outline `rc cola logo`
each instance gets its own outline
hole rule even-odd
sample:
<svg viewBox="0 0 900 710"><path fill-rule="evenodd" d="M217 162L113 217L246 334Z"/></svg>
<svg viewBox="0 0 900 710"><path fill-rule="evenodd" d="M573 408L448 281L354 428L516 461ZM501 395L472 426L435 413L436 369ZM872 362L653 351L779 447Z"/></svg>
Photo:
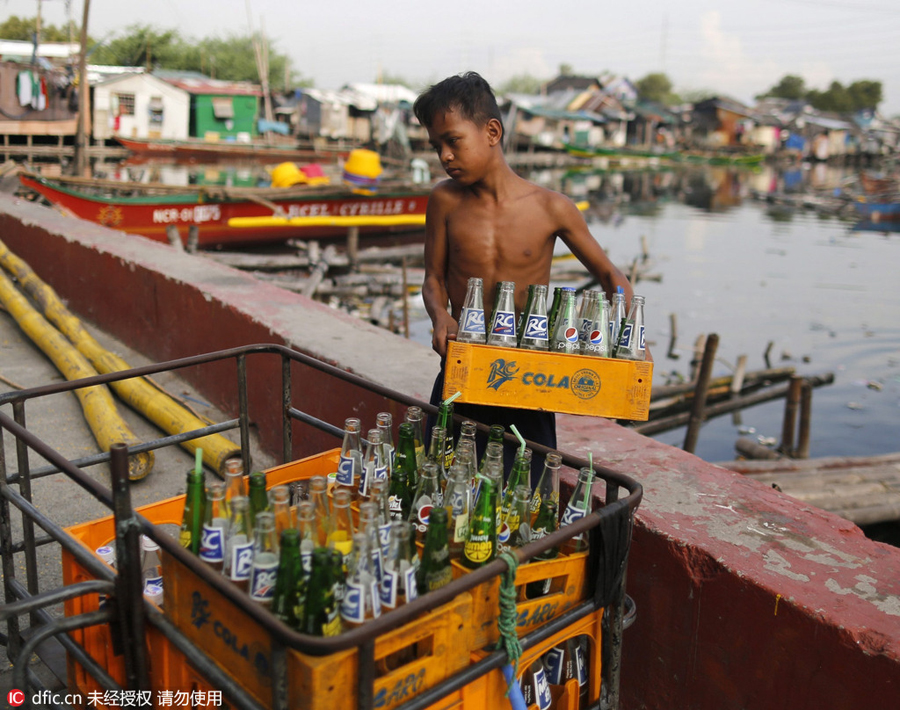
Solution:
<svg viewBox="0 0 900 710"><path fill-rule="evenodd" d="M559 685L563 683L563 662L565 653L563 649L556 647L547 652L544 658L544 663L547 676L548 682L552 684Z"/></svg>
<svg viewBox="0 0 900 710"><path fill-rule="evenodd" d="M396 607L397 603L397 594L399 583L399 576L397 572L393 570L385 570L382 577L382 581L380 589L380 595L381 604L386 607L392 609Z"/></svg>
<svg viewBox="0 0 900 710"><path fill-rule="evenodd" d="M487 388L491 388L498 390L503 384L514 379L518 371L517 362L515 361L508 362L503 359L498 359L491 363L491 367L487 379Z"/></svg>
<svg viewBox="0 0 900 710"><path fill-rule="evenodd" d="M274 593L274 589L277 575L277 563L273 566L258 566L253 568L253 572L251 580L250 591L251 598L257 601L271 599Z"/></svg>
<svg viewBox="0 0 900 710"><path fill-rule="evenodd" d="M531 314L525 326L525 331L522 337L548 340L548 320L547 316Z"/></svg>
<svg viewBox="0 0 900 710"><path fill-rule="evenodd" d="M235 544L232 549L232 579L245 579L249 578L253 559L253 544L252 542L244 544Z"/></svg>
<svg viewBox="0 0 900 710"><path fill-rule="evenodd" d="M586 515L586 511L575 506L570 503L565 510L561 520L561 525L565 525L570 524L582 518Z"/></svg>
<svg viewBox="0 0 900 710"><path fill-rule="evenodd" d="M515 316L513 312L499 311L494 316L492 328L492 333L498 335L515 336Z"/></svg>
<svg viewBox="0 0 900 710"><path fill-rule="evenodd" d="M591 330L590 334L588 339L590 344L597 346L603 344L603 334L602 330Z"/></svg>
<svg viewBox="0 0 900 710"><path fill-rule="evenodd" d="M632 337L634 324L632 323L626 323L623 327L620 344L622 348L627 348L630 346Z"/></svg>
<svg viewBox="0 0 900 710"><path fill-rule="evenodd" d="M461 315L461 323L462 321L461 331L471 333L485 334L485 318L484 311L480 309L464 308Z"/></svg>
<svg viewBox="0 0 900 710"><path fill-rule="evenodd" d="M353 484L354 464L354 460L352 456L341 456L339 461L336 482L342 485L346 485L348 486Z"/></svg>
<svg viewBox="0 0 900 710"><path fill-rule="evenodd" d="M201 546L199 555L202 560L208 562L221 562L224 558L224 529L221 527L216 527L204 526L202 530Z"/></svg>
<svg viewBox="0 0 900 710"><path fill-rule="evenodd" d="M365 620L363 601L363 590L362 586L354 582L348 581L345 586L345 591L341 607L341 616L349 621L361 623Z"/></svg>
<svg viewBox="0 0 900 710"><path fill-rule="evenodd" d="M566 328L564 336L565 340L570 343L576 343L578 340L578 330L574 326L570 326Z"/></svg>
<svg viewBox="0 0 900 710"><path fill-rule="evenodd" d="M587 668L584 660L583 649L580 643L575 645L575 654L574 652L576 669L579 686L584 686L587 682Z"/></svg>
<svg viewBox="0 0 900 710"><path fill-rule="evenodd" d="M641 325L639 331L639 350L645 350L645 329L643 325Z"/></svg>
<svg viewBox="0 0 900 710"><path fill-rule="evenodd" d="M411 566L404 571L404 586L407 604L417 598L416 566Z"/></svg>
<svg viewBox="0 0 900 710"><path fill-rule="evenodd" d="M387 479L387 466L379 466L374 469L374 480L379 479Z"/></svg>

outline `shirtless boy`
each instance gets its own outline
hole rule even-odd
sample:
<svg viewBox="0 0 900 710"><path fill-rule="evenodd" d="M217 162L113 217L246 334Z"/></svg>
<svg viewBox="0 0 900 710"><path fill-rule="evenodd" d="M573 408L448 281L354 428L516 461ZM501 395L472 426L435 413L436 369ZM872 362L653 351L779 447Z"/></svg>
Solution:
<svg viewBox="0 0 900 710"><path fill-rule="evenodd" d="M447 78L420 95L414 105L415 115L428 132L429 140L449 178L435 185L430 196L426 216L424 302L433 324L433 348L444 359L448 340L455 340L469 277L483 279L486 315L492 311L495 283L508 280L516 283L515 304L518 314L524 309L528 284L549 284L554 244L557 236L599 281L610 299L618 286L622 286L629 304L633 293L627 278L615 267L593 237L576 205L567 197L531 183L517 175L506 162L502 150L503 125L497 104L489 84L475 72ZM555 449L556 445L555 419L552 413L457 404L456 412L487 424L514 424L524 437ZM444 379L439 374L432 397L432 405L440 401Z"/></svg>

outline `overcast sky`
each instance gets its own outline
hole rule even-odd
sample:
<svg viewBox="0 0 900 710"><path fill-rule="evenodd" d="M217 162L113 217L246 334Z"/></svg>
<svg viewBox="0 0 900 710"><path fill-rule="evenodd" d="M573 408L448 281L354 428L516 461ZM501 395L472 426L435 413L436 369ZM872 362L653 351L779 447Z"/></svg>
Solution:
<svg viewBox="0 0 900 710"><path fill-rule="evenodd" d="M636 80L650 72L665 71L679 90L707 89L748 102L789 73L804 77L808 87L824 89L835 79L846 85L857 79L881 80L883 88L882 112L900 115L900 4L895 0L747 0L743 2L704 0L616 0L459 0L439 3L426 0L390 0L376 3L359 0L249 0L254 28L263 26L275 50L290 56L297 70L321 88L337 88L351 81L372 82L380 69L420 86L471 68L481 73L494 85L520 73L550 79L564 62L581 75L610 70ZM91 0L88 28L92 38L113 37L137 22L161 29L175 28L187 38L248 33L248 0ZM61 26L67 20L67 6L76 22L80 22L84 0L41 0L43 21ZM35 16L39 0L0 0L1 15Z"/></svg>

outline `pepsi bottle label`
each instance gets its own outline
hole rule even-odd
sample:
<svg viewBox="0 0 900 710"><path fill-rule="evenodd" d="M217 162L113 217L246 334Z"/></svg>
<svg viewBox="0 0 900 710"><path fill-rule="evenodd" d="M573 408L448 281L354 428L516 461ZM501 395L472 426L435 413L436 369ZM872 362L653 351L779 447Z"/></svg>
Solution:
<svg viewBox="0 0 900 710"><path fill-rule="evenodd" d="M204 525L202 531L201 545L199 555L200 559L208 563L218 563L224 560L225 547L224 540L224 528L220 526L210 526Z"/></svg>
<svg viewBox="0 0 900 710"><path fill-rule="evenodd" d="M515 313L508 311L498 311L494 316L491 333L495 335L502 336L515 336Z"/></svg>
<svg viewBox="0 0 900 710"><path fill-rule="evenodd" d="M604 340L604 335L602 329L594 329L590 331L587 339L590 345L595 346L599 346L603 344Z"/></svg>
<svg viewBox="0 0 900 710"><path fill-rule="evenodd" d="M485 335L485 317L483 309L463 308L460 317L460 332Z"/></svg>
<svg viewBox="0 0 900 710"><path fill-rule="evenodd" d="M548 340L548 320L547 316L532 314L529 316L524 329L523 337L539 340Z"/></svg>

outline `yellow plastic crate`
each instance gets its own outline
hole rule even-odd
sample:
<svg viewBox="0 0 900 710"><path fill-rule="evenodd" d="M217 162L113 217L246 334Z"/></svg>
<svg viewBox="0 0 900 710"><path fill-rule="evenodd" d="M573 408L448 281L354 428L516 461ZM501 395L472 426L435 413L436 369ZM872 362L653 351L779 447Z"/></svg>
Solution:
<svg viewBox="0 0 900 710"><path fill-rule="evenodd" d="M450 342L446 359L443 397L447 398L460 391L459 402L643 421L648 419L653 369L653 362L599 358Z"/></svg>

